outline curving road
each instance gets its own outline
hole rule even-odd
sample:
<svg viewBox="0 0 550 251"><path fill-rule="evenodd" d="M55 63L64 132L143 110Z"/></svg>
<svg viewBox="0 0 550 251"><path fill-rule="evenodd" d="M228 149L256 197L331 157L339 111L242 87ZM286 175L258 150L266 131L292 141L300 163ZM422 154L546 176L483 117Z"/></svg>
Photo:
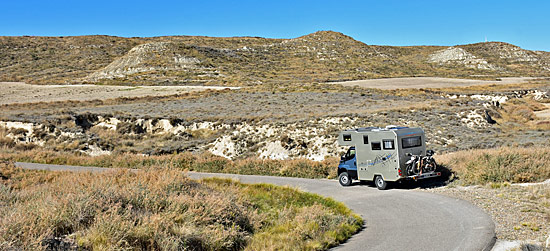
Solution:
<svg viewBox="0 0 550 251"><path fill-rule="evenodd" d="M494 244L495 238L494 224L489 216L480 209L465 201L431 193L415 190L403 190L399 189L380 191L373 187L359 185L348 187L341 187L336 180L317 180L297 178L245 175L201 173L189 172L190 177L196 179L208 177L219 177L232 178L245 183L270 183L278 185L286 185L333 198L344 203L355 212L365 218L365 229L355 235L345 243L334 249L339 250L490 250ZM25 168L58 171L103 171L108 169L88 167L49 165L19 162L15 165Z"/></svg>

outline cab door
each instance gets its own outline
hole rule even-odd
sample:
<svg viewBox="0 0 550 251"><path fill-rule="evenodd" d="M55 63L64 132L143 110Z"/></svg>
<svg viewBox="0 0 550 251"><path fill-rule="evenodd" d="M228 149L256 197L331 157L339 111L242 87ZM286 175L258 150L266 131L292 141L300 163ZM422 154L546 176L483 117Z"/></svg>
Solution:
<svg viewBox="0 0 550 251"><path fill-rule="evenodd" d="M357 179L357 171L356 156L356 152L355 147L351 147L342 158L340 162L339 168L346 169L346 170L352 179Z"/></svg>

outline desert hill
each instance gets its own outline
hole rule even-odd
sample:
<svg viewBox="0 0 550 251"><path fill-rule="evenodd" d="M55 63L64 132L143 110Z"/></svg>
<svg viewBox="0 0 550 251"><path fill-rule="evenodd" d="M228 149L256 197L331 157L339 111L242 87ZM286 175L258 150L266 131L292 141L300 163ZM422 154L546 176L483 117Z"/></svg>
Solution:
<svg viewBox="0 0 550 251"><path fill-rule="evenodd" d="M144 38L129 38L105 36L49 37L0 37L0 81L21 81L40 84L63 83L76 83L162 85L214 84L219 85L252 85L266 83L306 83L392 77L429 76L473 78L496 78L506 76L550 76L550 52L524 50L514 45L500 42L492 42L453 46L381 46L365 44L341 33L330 31L321 31L293 39L271 39L255 37L236 37L228 38L185 36L175 36Z"/></svg>

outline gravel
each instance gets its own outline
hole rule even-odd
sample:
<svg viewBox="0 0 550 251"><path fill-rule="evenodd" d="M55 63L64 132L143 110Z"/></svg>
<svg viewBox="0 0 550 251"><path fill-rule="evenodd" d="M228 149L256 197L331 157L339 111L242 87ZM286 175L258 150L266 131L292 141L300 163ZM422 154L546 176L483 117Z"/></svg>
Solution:
<svg viewBox="0 0 550 251"><path fill-rule="evenodd" d="M486 211L492 218L496 226L496 235L499 240L518 241L545 246L545 243L550 236L550 184L546 181L545 183L526 186L503 184L492 184L485 186L455 187L445 187L430 189L431 192L466 200Z"/></svg>

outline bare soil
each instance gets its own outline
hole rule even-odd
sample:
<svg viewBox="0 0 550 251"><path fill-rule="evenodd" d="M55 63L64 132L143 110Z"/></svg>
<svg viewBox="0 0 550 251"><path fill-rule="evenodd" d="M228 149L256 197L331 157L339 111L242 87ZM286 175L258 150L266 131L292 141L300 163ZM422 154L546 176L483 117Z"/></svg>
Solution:
<svg viewBox="0 0 550 251"><path fill-rule="evenodd" d="M443 194L447 196L459 198L470 202L486 211L492 218L495 223L497 238L501 240L514 240L527 241L527 243L544 244L545 240L550 239L550 185L549 181L536 184L515 184L511 185L507 184L500 187L491 188L491 186L451 187L443 187L429 190L432 192Z"/></svg>
<svg viewBox="0 0 550 251"><path fill-rule="evenodd" d="M546 108L546 109L539 111L534 112L537 117L542 119L549 120L550 120L550 104L543 104Z"/></svg>
<svg viewBox="0 0 550 251"><path fill-rule="evenodd" d="M430 77L407 77L405 78L394 78L374 79L338 82L333 82L330 84L340 84L346 86L357 86L365 88L372 88L389 90L402 89L434 88L464 87L478 85L489 85L496 84L498 85L524 83L535 78L521 77L513 77L503 78L499 81L491 80L456 79L454 78Z"/></svg>
<svg viewBox="0 0 550 251"><path fill-rule="evenodd" d="M100 99L98 100L126 97L130 98L148 96L163 96L210 89L235 89L235 87L199 86L114 86L92 85L33 85L20 82L0 82L0 105L6 104L60 101L76 100L83 101Z"/></svg>

